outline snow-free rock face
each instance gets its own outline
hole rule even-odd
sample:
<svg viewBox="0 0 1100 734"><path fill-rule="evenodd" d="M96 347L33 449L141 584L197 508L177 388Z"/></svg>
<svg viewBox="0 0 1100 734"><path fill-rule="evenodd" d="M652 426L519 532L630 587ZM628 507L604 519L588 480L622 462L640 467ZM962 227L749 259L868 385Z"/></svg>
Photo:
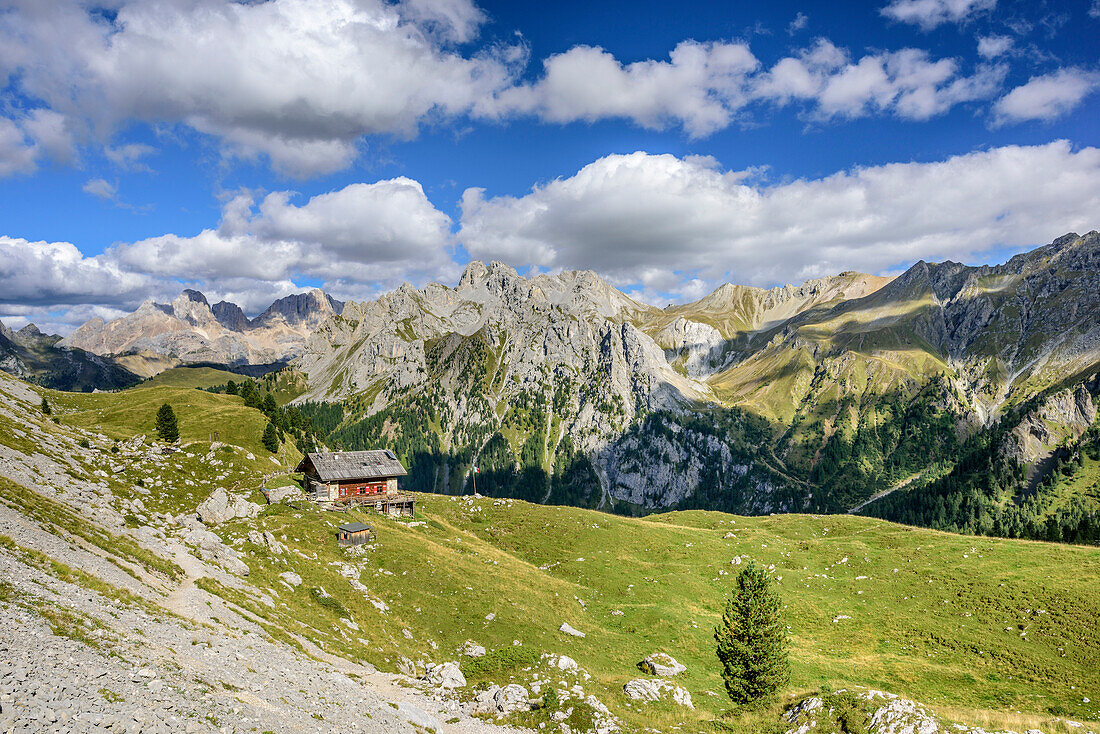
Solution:
<svg viewBox="0 0 1100 734"><path fill-rule="evenodd" d="M98 319L89 320L61 342L63 346L77 347L100 355L116 355L146 353L176 358L185 362L212 362L228 364L265 364L292 359L300 354L307 338L324 321L342 310L343 304L317 289L278 300L254 320L249 320L238 305L223 301L211 307L203 293L188 289L167 305L147 301L131 314L108 322Z"/></svg>
<svg viewBox="0 0 1100 734"><path fill-rule="evenodd" d="M1037 409L1027 413L1007 437L1004 448L1005 454L1024 465L1032 465L1050 456L1055 448L1065 440L1080 438L1096 420L1097 410L1091 393L1081 384L1073 388L1064 389L1043 400Z"/></svg>
<svg viewBox="0 0 1100 734"><path fill-rule="evenodd" d="M616 319L653 310L616 291L592 273L570 273L526 279L502 263L472 263L467 267L456 289L434 284L418 290L406 285L370 303L347 303L340 318L327 321L309 341L295 367L308 375L310 390L301 400L335 400L370 389L376 396L370 410L378 410L404 394L437 386L438 409L459 421L490 423L493 412L524 392L554 390L555 383L561 386L559 413L569 413L568 432L575 444L591 450L620 434L638 411L663 409L706 398L709 389L673 371L659 345L630 322ZM460 386L470 371L484 369L488 360L504 368L508 375L483 405Z"/></svg>

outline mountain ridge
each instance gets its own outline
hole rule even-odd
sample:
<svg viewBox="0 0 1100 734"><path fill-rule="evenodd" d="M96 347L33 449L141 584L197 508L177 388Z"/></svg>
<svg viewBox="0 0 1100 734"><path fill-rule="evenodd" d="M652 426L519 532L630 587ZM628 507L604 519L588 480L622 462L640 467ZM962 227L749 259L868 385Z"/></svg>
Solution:
<svg viewBox="0 0 1100 734"><path fill-rule="evenodd" d="M659 309L629 297L589 270L524 276L503 262L468 263L456 285L402 286L371 301L340 304L318 290L310 293L316 312L294 326L303 296L296 296L272 322L284 331L284 347L305 386L296 403L335 403L340 416L328 439L348 447L393 446L411 466L410 481L416 488L457 494L475 462L483 471L478 487L532 501L577 504L631 513L678 507L712 507L742 512L845 511L900 483L914 491L950 472L964 443L993 430L997 422L1030 400L1100 370L1100 233L1070 234L994 267L920 261L893 278L850 272L766 290L725 284L695 302ZM202 329L225 329L204 299L180 295L170 313L142 305L154 318L173 319L183 347ZM256 358L245 348L241 360Z"/></svg>

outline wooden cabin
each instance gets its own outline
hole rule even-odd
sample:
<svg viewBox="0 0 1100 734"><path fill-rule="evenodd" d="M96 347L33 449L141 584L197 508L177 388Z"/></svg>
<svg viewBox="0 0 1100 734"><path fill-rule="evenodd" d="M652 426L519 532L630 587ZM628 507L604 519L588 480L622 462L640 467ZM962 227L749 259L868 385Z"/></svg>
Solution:
<svg viewBox="0 0 1100 734"><path fill-rule="evenodd" d="M366 544L373 540L373 532L372 527L363 523L356 522L346 524L339 526L337 533L337 537L339 545L344 546L354 546Z"/></svg>
<svg viewBox="0 0 1100 734"><path fill-rule="evenodd" d="M397 480L408 473L391 450L381 449L363 451L312 452L303 457L296 470L304 474L304 489L308 497L316 501L371 507L384 514L414 516L415 500L411 495L401 495Z"/></svg>

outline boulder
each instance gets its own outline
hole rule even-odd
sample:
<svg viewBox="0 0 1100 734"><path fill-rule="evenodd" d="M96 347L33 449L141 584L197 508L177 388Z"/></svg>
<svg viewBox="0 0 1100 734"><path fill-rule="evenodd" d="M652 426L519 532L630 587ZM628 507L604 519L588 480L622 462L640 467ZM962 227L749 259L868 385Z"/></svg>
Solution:
<svg viewBox="0 0 1100 734"><path fill-rule="evenodd" d="M467 682L457 662L450 661L440 664L431 664L427 666L425 678L434 686L445 689L452 689L465 687Z"/></svg>
<svg viewBox="0 0 1100 734"><path fill-rule="evenodd" d="M673 686L671 693L673 701L679 705L694 709L690 694L687 690L679 686Z"/></svg>
<svg viewBox="0 0 1100 734"><path fill-rule="evenodd" d="M672 677L687 670L687 668L665 653L653 653L638 664L638 667L645 672L662 677Z"/></svg>
<svg viewBox="0 0 1100 734"><path fill-rule="evenodd" d="M568 635L580 638L584 638L586 634L574 628L567 623L563 623L558 630Z"/></svg>
<svg viewBox="0 0 1100 734"><path fill-rule="evenodd" d="M287 571L279 574L279 578L281 579L290 586L296 588L302 584L302 580L300 576L293 572Z"/></svg>
<svg viewBox="0 0 1100 734"><path fill-rule="evenodd" d="M279 503L288 499L299 498L303 496L301 488L294 485L269 488L265 488L263 491L268 503L271 504Z"/></svg>
<svg viewBox="0 0 1100 734"><path fill-rule="evenodd" d="M398 656L397 668L400 673L411 678L417 677L417 669L415 663L410 659L402 655L403 656Z"/></svg>
<svg viewBox="0 0 1100 734"><path fill-rule="evenodd" d="M551 664L560 671L578 671L578 666L575 660L567 656L563 655L551 659Z"/></svg>
<svg viewBox="0 0 1100 734"><path fill-rule="evenodd" d="M469 640L467 640L458 650L459 653L468 657L476 658L485 656L487 652L485 647Z"/></svg>
<svg viewBox="0 0 1100 734"><path fill-rule="evenodd" d="M512 683L502 688L494 685L476 696L474 708L476 712L495 714L507 714L530 709L529 698L529 692L524 686Z"/></svg>
<svg viewBox="0 0 1100 734"><path fill-rule="evenodd" d="M398 716L415 729L419 731L442 731L443 727L439 720L429 713L414 705L404 702L399 702L395 704Z"/></svg>
<svg viewBox="0 0 1100 734"><path fill-rule="evenodd" d="M661 689L660 682L650 679L636 679L630 681L624 685L624 692L626 696L634 700L651 701L659 701L661 698Z"/></svg>
<svg viewBox="0 0 1100 734"><path fill-rule="evenodd" d="M237 518L255 518L261 510L260 506L254 504L241 497L231 498L224 488L219 487L214 490L209 497L198 506L197 513L200 520L207 525L216 525Z"/></svg>

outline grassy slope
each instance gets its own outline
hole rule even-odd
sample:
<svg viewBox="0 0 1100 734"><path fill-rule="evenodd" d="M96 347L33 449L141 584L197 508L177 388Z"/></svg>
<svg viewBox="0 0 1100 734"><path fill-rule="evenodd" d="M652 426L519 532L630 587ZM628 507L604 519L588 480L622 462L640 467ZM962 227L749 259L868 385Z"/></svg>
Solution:
<svg viewBox="0 0 1100 734"><path fill-rule="evenodd" d="M716 670L711 634L741 555L774 566L792 634L793 692L856 684L889 690L928 702L966 709L1008 709L1097 719L1097 705L1082 705L1081 692L1100 694L1100 633L1093 622L1100 613L1100 597L1084 592L1100 583L1100 549L958 536L855 517L784 516L748 518L705 512L674 513L638 520L569 508L421 495L419 509L428 525L417 527L364 514L360 518L375 525L380 543L359 564L370 596L390 606L384 615L351 587L334 564L352 560L335 545L333 529L348 516L270 508L257 522L311 559L272 555L252 546L250 581L278 595L274 610L252 602L248 607L278 626L305 633L328 649L390 667L398 654L426 660L450 659L463 640L472 639L494 650L510 650L517 639L527 651L568 654L594 676L584 687L633 724L702 723L729 708ZM639 674L634 664L653 651L667 651L689 667L680 683L691 691L698 712L657 704L631 712L620 687ZM353 633L311 598L308 587L322 587L343 605L362 631ZM300 574L306 582L293 592L276 579L286 569ZM563 621L588 633L581 641L557 632ZM226 534L243 537L253 525L241 522Z"/></svg>
<svg viewBox="0 0 1100 734"><path fill-rule="evenodd" d="M174 387L203 388L226 384L230 380L240 383L245 380L244 376L224 370L208 367L181 367L172 368L159 373L139 385L140 388L155 387Z"/></svg>
<svg viewBox="0 0 1100 734"><path fill-rule="evenodd" d="M112 438L123 439L138 434L155 437L155 414L163 403L170 404L177 416L181 443L219 441L231 443L251 451L258 457L271 456L259 441L268 420L257 410L245 407L241 397L208 393L194 388L158 386L119 393L78 394L74 393L46 392L48 399L62 410L64 421L69 424L102 432ZM299 456L294 446L283 443L275 457L285 465L293 466Z"/></svg>

